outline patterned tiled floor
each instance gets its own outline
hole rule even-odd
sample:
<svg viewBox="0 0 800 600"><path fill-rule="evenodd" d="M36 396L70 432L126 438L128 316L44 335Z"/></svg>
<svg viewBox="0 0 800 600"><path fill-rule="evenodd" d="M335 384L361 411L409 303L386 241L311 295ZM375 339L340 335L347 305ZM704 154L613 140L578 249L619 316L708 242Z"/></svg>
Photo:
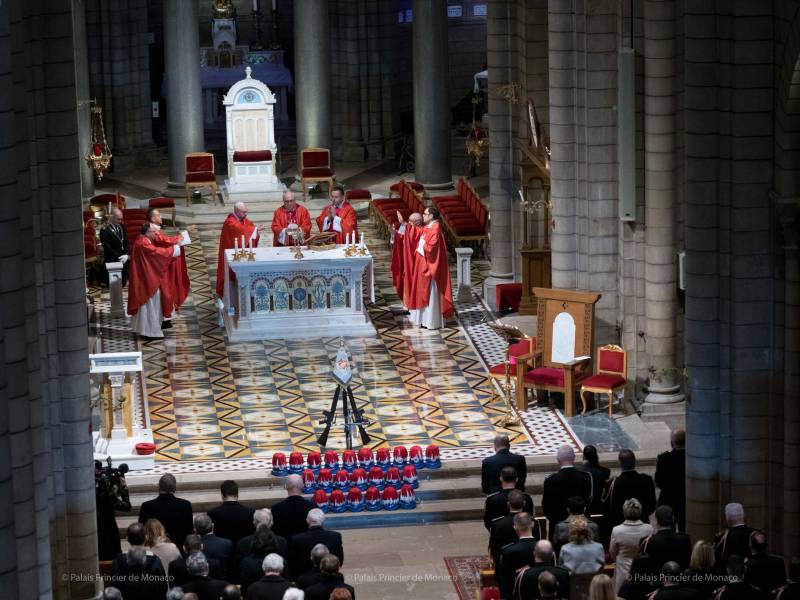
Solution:
<svg viewBox="0 0 800 600"><path fill-rule="evenodd" d="M274 451L317 449L321 412L329 407L334 388L329 365L341 340L339 336L305 340L226 343L223 330L218 327L211 283L215 276L218 230L201 229L198 242L186 248L193 291L164 339L140 343L146 366L145 382L158 461L192 463L199 461L222 468L269 459ZM460 319L453 319L449 327L436 332L412 328L397 311L399 302L391 283L389 250L365 219L360 221L375 261L376 302L368 308L379 335L371 338L343 337L355 369L352 388L357 405L375 422L368 428L372 447L384 444L439 444L444 459L485 456L496 432L507 431L516 447L527 454L552 454L561 443L579 444L559 414L546 408L533 408L524 415L525 426L503 429L496 424L505 411L501 400L491 395L484 362L494 363L502 357L502 345L485 323L486 311L476 296L472 302L456 304ZM107 329L107 335L125 338L121 346L134 347L138 343L131 334L116 327ZM328 447L344 448L341 425L332 429ZM473 283L476 289L485 276L486 264L473 262ZM107 303L99 302L100 311L107 310Z"/></svg>

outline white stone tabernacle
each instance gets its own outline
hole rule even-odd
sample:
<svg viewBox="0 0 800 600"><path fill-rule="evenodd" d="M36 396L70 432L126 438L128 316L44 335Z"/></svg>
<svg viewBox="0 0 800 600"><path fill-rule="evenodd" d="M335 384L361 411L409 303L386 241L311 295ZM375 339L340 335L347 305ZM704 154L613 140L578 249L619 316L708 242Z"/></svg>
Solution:
<svg viewBox="0 0 800 600"><path fill-rule="evenodd" d="M290 247L254 248L255 260L233 260L234 250L225 250L226 271L224 296L226 332L230 341L297 338L328 336L372 336L377 334L364 304L365 297L374 303L374 282L373 259L370 254L345 256L345 245L340 245L328 250L302 249L303 258L295 258L295 249ZM230 270L235 274L235 281L231 281Z"/></svg>

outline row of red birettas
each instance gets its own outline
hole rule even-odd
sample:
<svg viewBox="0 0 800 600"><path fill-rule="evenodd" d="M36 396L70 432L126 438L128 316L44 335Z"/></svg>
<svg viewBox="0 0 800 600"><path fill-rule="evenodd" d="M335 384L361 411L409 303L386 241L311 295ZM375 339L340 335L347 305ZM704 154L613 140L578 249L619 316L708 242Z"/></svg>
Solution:
<svg viewBox="0 0 800 600"><path fill-rule="evenodd" d="M339 513L348 510L352 512L402 509L412 509L416 507L416 495L414 490L418 487L417 468L439 469L441 464L438 447L430 444L423 453L421 446L413 446L408 450L402 446L396 447L392 453L387 447L378 448L373 456L371 448L361 448L357 453L351 449L343 451L340 463L338 452L331 450L326 451L324 457L317 451L309 452L305 460L301 452L291 452L288 463L284 453L273 454L273 476L302 475L305 493L313 493L313 501L321 510Z"/></svg>

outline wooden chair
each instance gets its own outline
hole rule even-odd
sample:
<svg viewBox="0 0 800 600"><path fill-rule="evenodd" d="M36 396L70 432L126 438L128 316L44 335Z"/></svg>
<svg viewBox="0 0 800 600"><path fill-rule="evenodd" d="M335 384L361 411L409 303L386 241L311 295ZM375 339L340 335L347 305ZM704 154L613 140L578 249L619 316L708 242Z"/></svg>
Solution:
<svg viewBox="0 0 800 600"><path fill-rule="evenodd" d="M536 350L536 337L526 337L518 342L509 346L509 360L510 376L512 380L516 381L517 377L517 365L520 361L525 362L534 358ZM491 381L496 380L502 385L505 381L505 363L501 361L500 363L494 365L489 368L489 376L492 395L492 401L496 396L495 387Z"/></svg>
<svg viewBox="0 0 800 600"><path fill-rule="evenodd" d="M176 216L175 198L159 197L149 199L148 204L148 208L155 208L162 212L169 211L172 225L175 226Z"/></svg>
<svg viewBox="0 0 800 600"><path fill-rule="evenodd" d="M582 415L586 412L587 405L585 393L590 392L594 393L596 398L601 394L609 394L608 410L610 419L612 415L614 394L623 389L621 404L624 399L624 389L627 383L627 352L618 345L610 344L597 349L597 372L583 381L580 386L580 396L582 404Z"/></svg>
<svg viewBox="0 0 800 600"><path fill-rule="evenodd" d="M315 185L321 182L327 183L329 195L333 187L334 173L331 166L330 157L330 150L323 148L307 148L301 150L301 166L300 164L301 185L303 189L304 197L308 198L308 184Z"/></svg>
<svg viewBox="0 0 800 600"><path fill-rule="evenodd" d="M217 187L214 158L213 154L205 152L188 153L185 157L185 184L187 203L188 207L191 202L191 191L195 188L211 188L216 200Z"/></svg>

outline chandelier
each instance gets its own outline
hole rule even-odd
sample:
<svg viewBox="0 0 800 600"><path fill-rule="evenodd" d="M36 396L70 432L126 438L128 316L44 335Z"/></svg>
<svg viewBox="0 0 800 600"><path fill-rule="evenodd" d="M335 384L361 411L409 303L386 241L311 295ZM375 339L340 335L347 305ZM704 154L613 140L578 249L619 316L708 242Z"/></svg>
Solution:
<svg viewBox="0 0 800 600"><path fill-rule="evenodd" d="M89 152L85 157L87 164L93 171L97 182L101 181L104 173L109 167L112 156L105 134L103 122L103 109L93 98L90 108L91 130L91 142Z"/></svg>

